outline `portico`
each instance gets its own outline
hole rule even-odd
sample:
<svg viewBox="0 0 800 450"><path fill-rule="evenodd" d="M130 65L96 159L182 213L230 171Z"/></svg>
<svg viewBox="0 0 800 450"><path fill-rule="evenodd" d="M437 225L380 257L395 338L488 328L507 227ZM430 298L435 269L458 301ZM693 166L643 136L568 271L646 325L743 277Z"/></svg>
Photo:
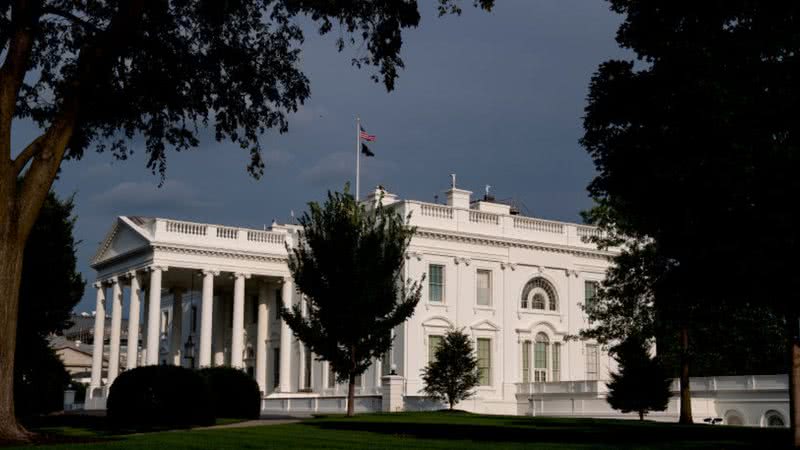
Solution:
<svg viewBox="0 0 800 450"><path fill-rule="evenodd" d="M289 327L280 321L277 312L279 304L289 307L299 300L287 267L286 243L294 239L297 231L290 227L273 226L270 231L208 225L153 218L118 217L91 264L97 271L95 336L103 336L106 314L111 313L111 327L108 375L106 381L101 379L102 345L94 354L89 397L106 397L108 388L119 374L121 319L126 307L129 319L126 370L140 365L166 364L199 367L230 365L252 373L264 394L288 393L309 385L307 370L292 362L292 352L302 353L302 346L293 338ZM138 349L140 314L142 317L142 349Z"/></svg>

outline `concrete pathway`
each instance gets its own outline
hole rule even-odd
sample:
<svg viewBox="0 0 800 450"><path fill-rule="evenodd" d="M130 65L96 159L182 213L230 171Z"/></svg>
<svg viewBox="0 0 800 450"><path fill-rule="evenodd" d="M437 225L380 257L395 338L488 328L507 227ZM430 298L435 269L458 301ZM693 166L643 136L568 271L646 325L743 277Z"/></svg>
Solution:
<svg viewBox="0 0 800 450"><path fill-rule="evenodd" d="M304 418L285 416L281 416L279 417L267 417L255 420L247 420L240 422L204 427L192 428L195 429L217 429L240 428L260 426L271 425L277 425L290 424L300 422Z"/></svg>

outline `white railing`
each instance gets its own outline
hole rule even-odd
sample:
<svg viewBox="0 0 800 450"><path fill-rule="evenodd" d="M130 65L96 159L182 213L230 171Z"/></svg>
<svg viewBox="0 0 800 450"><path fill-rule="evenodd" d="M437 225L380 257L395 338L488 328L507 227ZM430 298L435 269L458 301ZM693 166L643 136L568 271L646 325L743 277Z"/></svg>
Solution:
<svg viewBox="0 0 800 450"><path fill-rule="evenodd" d="M577 233L578 237L582 238L602 237L604 233L599 228L587 226L577 226Z"/></svg>
<svg viewBox="0 0 800 450"><path fill-rule="evenodd" d="M178 221L172 220L166 220L166 231L168 232L181 234L194 235L201 235L203 236L207 234L207 226L203 224L199 224L195 223Z"/></svg>
<svg viewBox="0 0 800 450"><path fill-rule="evenodd" d="M578 393L599 394L607 391L606 386L604 381L596 380L584 380L582 381L546 382L542 383L516 383L516 393L519 395L544 394L557 394Z"/></svg>
<svg viewBox="0 0 800 450"><path fill-rule="evenodd" d="M218 227L216 230L216 237L224 239L238 239L238 229L230 227Z"/></svg>
<svg viewBox="0 0 800 450"><path fill-rule="evenodd" d="M514 217L513 224L514 228L530 230L548 233L560 234L564 234L564 224L550 221L520 217Z"/></svg>
<svg viewBox="0 0 800 450"><path fill-rule="evenodd" d="M447 206L431 204L421 203L420 206L421 215L431 217L438 218L453 219L453 211L451 207Z"/></svg>
<svg viewBox="0 0 800 450"><path fill-rule="evenodd" d="M484 212L479 211L471 210L469 214L469 218L470 222L476 223L480 223L496 225L499 223L499 216L495 214Z"/></svg>
<svg viewBox="0 0 800 450"><path fill-rule="evenodd" d="M285 234L266 231L261 231L247 230L247 240L253 242L258 242L276 244L283 244L285 240Z"/></svg>

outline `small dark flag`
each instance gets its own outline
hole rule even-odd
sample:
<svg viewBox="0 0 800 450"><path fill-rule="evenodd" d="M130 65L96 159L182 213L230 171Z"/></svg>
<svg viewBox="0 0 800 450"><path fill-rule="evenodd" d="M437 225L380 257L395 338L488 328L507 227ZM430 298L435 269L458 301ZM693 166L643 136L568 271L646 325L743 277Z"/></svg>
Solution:
<svg viewBox="0 0 800 450"><path fill-rule="evenodd" d="M369 157L373 157L376 155L363 143L361 143L361 151L365 156Z"/></svg>

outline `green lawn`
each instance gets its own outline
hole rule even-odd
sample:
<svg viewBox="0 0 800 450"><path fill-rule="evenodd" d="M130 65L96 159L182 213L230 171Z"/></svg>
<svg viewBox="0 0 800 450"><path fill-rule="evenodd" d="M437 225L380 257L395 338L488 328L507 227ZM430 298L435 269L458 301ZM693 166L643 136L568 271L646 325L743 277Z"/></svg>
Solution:
<svg viewBox="0 0 800 450"><path fill-rule="evenodd" d="M670 449L675 448L730 449L751 448L780 448L789 438L788 430L759 429L701 425L689 426L620 420L537 418L506 416L487 416L458 413L361 414L355 418L333 416L311 419L295 424L211 430L174 431L143 434L115 436L76 427L47 429L60 435L82 440L93 437L104 441L94 443L76 442L53 445L41 445L34 448L73 449L234 449L280 448L331 448L352 450L365 448L421 448L494 449L505 448L564 449L581 448L604 449L637 448Z"/></svg>

